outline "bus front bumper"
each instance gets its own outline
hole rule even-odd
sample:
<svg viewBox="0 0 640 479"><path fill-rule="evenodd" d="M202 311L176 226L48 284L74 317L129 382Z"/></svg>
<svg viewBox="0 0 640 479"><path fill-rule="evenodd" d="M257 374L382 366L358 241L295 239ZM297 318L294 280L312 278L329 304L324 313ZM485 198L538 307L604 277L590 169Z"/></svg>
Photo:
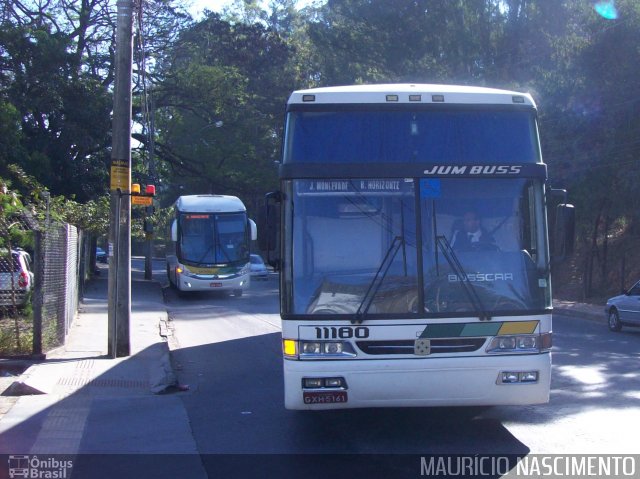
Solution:
<svg viewBox="0 0 640 479"><path fill-rule="evenodd" d="M516 405L542 404L549 401L551 366L551 353L531 355L516 355L446 358L430 358L387 360L340 360L310 361L284 360L285 394L285 405L287 409L305 410L380 407L471 406ZM346 387L339 390L329 388L303 389L304 378L343 378ZM502 373L532 372L537 371L537 382L501 383Z"/></svg>
<svg viewBox="0 0 640 479"><path fill-rule="evenodd" d="M243 290L248 288L250 283L250 276L247 274L228 279L204 279L192 276L180 275L178 279L179 290L184 291L218 291Z"/></svg>

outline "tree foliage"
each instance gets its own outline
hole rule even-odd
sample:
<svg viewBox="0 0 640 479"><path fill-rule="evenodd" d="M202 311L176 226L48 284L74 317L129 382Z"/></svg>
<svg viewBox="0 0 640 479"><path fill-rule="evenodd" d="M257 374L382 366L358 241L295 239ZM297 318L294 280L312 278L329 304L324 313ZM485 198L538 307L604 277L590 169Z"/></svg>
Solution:
<svg viewBox="0 0 640 479"><path fill-rule="evenodd" d="M13 163L20 165L57 194L68 196L74 195L84 201L106 188L106 161L108 157L111 99L108 89L111 73L107 60L109 56L106 40L112 40L108 32L109 12L102 12L107 3L59 1L44 9L40 4L3 2L3 20L0 32L0 97L8 110L14 111L11 132L0 131L1 135L9 134L13 148L4 155L0 155L0 172L6 173L7 165Z"/></svg>
<svg viewBox="0 0 640 479"><path fill-rule="evenodd" d="M158 135L156 145L159 154L166 164L170 196L174 197L182 193L227 193L250 197L264 192L266 188L275 186L275 173L272 162L277 159L283 97L296 85L289 67L291 50L277 33L259 24L230 24L211 12L206 18L181 35L171 56L161 68L162 81L155 91Z"/></svg>

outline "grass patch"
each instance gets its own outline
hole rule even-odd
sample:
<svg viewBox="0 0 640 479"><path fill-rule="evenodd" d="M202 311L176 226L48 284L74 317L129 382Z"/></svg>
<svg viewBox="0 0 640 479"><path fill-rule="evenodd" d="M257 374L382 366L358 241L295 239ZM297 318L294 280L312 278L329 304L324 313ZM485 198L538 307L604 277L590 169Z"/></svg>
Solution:
<svg viewBox="0 0 640 479"><path fill-rule="evenodd" d="M18 311L16 316L9 315L6 311L0 318L0 356L8 356L29 355L32 353L33 333L33 320L32 316L27 316Z"/></svg>

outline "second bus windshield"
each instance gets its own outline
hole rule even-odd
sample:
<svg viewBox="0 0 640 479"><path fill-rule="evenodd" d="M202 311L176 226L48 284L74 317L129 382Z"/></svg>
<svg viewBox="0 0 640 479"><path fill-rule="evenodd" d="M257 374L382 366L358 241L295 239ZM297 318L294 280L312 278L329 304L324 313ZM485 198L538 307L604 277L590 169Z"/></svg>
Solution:
<svg viewBox="0 0 640 479"><path fill-rule="evenodd" d="M412 315L475 315L481 309L487 313L516 313L549 307L550 297L544 224L542 183L528 179L391 179L297 180L288 183L292 189L287 209L291 221L292 247L285 253L290 259L290 269L285 270L285 313L304 315L348 315L363 314L393 317ZM473 298L468 292L473 287Z"/></svg>
<svg viewBox="0 0 640 479"><path fill-rule="evenodd" d="M180 236L179 243L181 258L183 262L197 265L202 264L225 264L239 262L249 262L249 253L247 241L246 218L245 213L225 214L208 214L182 213L180 217Z"/></svg>

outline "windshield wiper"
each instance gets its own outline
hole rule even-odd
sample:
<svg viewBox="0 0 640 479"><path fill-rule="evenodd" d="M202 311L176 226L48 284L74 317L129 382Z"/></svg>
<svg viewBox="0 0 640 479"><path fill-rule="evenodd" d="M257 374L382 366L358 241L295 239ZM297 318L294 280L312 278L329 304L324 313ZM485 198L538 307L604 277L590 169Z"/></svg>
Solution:
<svg viewBox="0 0 640 479"><path fill-rule="evenodd" d="M404 238L401 236L395 236L373 279L370 284L356 313L355 318L351 320L351 324L359 324L363 322L366 315L373 302L374 299L398 251L404 243Z"/></svg>
<svg viewBox="0 0 640 479"><path fill-rule="evenodd" d="M436 246L439 246L445 258L458 277L463 288L479 317L481 321L488 321L492 319L484 309L482 302L473 285L469 280L456 254L445 236L437 235L436 238Z"/></svg>
<svg viewBox="0 0 640 479"><path fill-rule="evenodd" d="M213 244L211 244L205 251L203 255L201 256L197 262L197 264L203 264L203 261L204 259L211 250L213 246Z"/></svg>

